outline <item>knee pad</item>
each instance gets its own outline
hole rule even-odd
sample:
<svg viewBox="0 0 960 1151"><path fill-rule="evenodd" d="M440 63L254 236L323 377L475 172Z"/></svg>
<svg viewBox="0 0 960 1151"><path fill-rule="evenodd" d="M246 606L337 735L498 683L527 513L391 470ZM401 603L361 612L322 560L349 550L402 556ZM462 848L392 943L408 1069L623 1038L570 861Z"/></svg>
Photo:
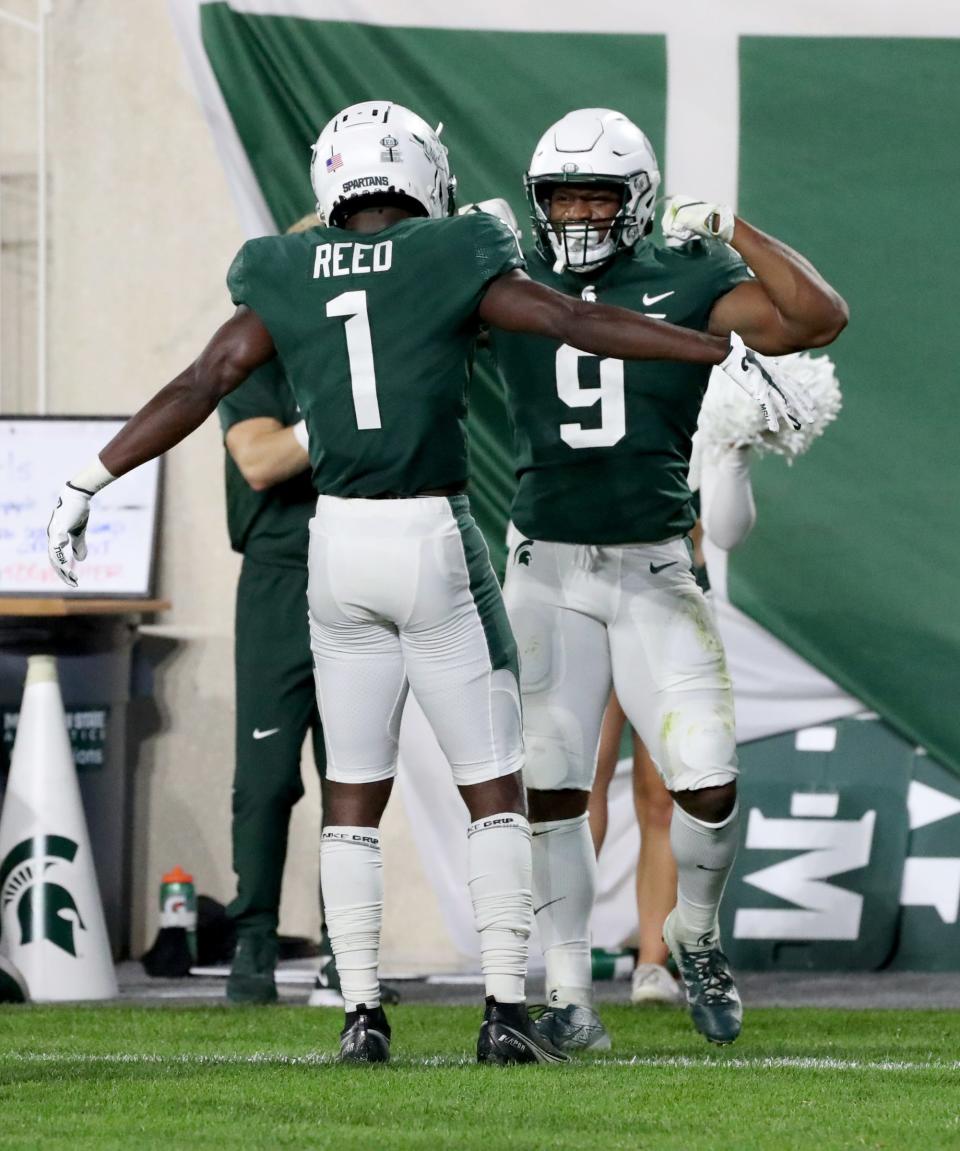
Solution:
<svg viewBox="0 0 960 1151"><path fill-rule="evenodd" d="M577 717L571 713L563 713L554 708L551 712L549 730L531 731L528 727L525 733L525 762L523 772L524 786L534 790L570 790L589 791L592 787L595 771L596 747L586 749L583 744L582 728Z"/></svg>
<svg viewBox="0 0 960 1151"><path fill-rule="evenodd" d="M496 669L490 674L489 695L489 742L486 755L483 759L466 762L450 762L455 783L459 787L477 784L511 774L522 767L524 756L524 746L520 692L516 677L511 669Z"/></svg>
<svg viewBox="0 0 960 1151"><path fill-rule="evenodd" d="M700 701L666 711L661 723L659 756L656 764L668 789L672 792L721 786L734 781L738 774L735 729L732 707L726 703Z"/></svg>

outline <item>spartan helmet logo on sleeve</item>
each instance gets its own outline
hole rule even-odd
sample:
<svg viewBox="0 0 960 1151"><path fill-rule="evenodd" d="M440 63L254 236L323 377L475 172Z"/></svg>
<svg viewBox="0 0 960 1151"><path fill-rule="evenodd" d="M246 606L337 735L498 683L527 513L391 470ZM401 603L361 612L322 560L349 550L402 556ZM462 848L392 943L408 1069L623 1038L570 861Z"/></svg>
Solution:
<svg viewBox="0 0 960 1151"><path fill-rule="evenodd" d="M442 124L435 130L409 109L389 101L368 101L345 108L325 126L312 150L311 181L317 200L317 212L332 226L341 226L349 208L359 209L368 204L381 203L385 197L429 218L441 218L452 214L456 179L450 175L446 149L439 139Z"/></svg>
<svg viewBox="0 0 960 1151"><path fill-rule="evenodd" d="M639 128L619 112L608 109L580 109L569 113L547 130L537 144L524 183L539 252L559 271L587 272L611 258L618 250L631 247L652 229L652 217L661 174L650 142ZM583 223L550 224L548 211L551 192L557 184L613 185L621 189L621 206L611 225L600 230Z"/></svg>

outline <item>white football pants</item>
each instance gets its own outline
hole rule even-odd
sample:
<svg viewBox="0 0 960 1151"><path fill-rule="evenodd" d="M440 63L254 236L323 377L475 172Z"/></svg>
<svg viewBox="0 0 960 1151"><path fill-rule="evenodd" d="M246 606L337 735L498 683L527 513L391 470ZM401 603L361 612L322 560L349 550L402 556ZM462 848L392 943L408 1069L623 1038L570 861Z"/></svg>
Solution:
<svg viewBox="0 0 960 1151"><path fill-rule="evenodd" d="M643 740L667 788L673 792L729 784L737 774L732 690L720 637L706 601L693 576L686 542L680 538L653 544L601 547L527 540L511 526L504 596L520 654L526 760L523 779L529 788L544 790L591 790L600 729L612 682L630 723Z"/></svg>
<svg viewBox="0 0 960 1151"><path fill-rule="evenodd" d="M408 687L412 688L452 768L457 786L479 783L520 770L524 756L515 645L485 543L471 516L466 495L372 500L320 496L310 527L308 602L318 701L326 743L328 780L350 783L378 782L395 775L399 726Z"/></svg>

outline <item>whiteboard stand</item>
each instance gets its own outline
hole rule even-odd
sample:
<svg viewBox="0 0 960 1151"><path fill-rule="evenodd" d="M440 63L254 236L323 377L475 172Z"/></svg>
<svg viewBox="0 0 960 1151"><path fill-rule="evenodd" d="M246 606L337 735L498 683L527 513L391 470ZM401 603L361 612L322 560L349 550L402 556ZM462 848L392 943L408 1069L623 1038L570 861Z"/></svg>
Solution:
<svg viewBox="0 0 960 1151"><path fill-rule="evenodd" d="M52 569L47 554L46 526L64 480L88 463L125 423L127 417L0 416L0 707L4 744L9 749L22 694L28 656L49 654L57 659L61 692L72 732L79 779L112 951L116 959L126 954L129 938L130 806L128 802L127 709L131 692L132 653L141 616L167 610L170 604L153 596L155 559L161 488L161 461L154 460L124 475L96 496L87 533L88 557L77 569L81 586L67 589Z"/></svg>

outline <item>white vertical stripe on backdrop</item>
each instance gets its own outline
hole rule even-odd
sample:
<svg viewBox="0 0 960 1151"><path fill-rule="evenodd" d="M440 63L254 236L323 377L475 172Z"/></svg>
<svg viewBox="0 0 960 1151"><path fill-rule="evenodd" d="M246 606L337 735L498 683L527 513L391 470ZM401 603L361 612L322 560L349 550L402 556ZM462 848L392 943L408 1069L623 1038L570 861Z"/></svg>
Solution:
<svg viewBox="0 0 960 1151"><path fill-rule="evenodd" d="M185 57L187 72L212 135L215 147L223 165L245 234L250 238L276 233L276 226L240 140L203 46L200 25L200 0L169 0L170 16Z"/></svg>

